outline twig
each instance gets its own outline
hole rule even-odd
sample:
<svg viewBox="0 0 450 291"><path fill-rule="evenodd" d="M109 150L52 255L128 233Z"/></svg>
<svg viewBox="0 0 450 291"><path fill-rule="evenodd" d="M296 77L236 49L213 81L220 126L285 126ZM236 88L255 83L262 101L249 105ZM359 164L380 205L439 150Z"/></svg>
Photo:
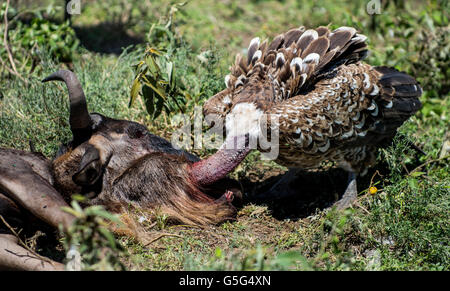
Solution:
<svg viewBox="0 0 450 291"><path fill-rule="evenodd" d="M377 169L376 171L372 176L370 182L370 186L372 186L373 182L373 180L376 174L378 174L381 178L382 176Z"/></svg>
<svg viewBox="0 0 450 291"><path fill-rule="evenodd" d="M10 62L13 70L17 73L17 70L15 66L14 60L13 60L11 52L9 48L7 40L8 32L8 12L10 0L7 0L6 5L4 17L4 42L5 48L7 51Z"/></svg>
<svg viewBox="0 0 450 291"><path fill-rule="evenodd" d="M205 227L200 225L190 225L184 224L181 224L177 225L173 225L168 227L171 228L176 228L181 227L194 228L205 229Z"/></svg>
<svg viewBox="0 0 450 291"><path fill-rule="evenodd" d="M147 227L148 229L152 229L153 227L157 225L157 221L156 221Z"/></svg>
<svg viewBox="0 0 450 291"><path fill-rule="evenodd" d="M163 233L161 234L149 242L144 245L146 247L151 244L162 238L166 236L170 236L174 237L183 238L182 236L175 234L165 233Z"/></svg>
<svg viewBox="0 0 450 291"><path fill-rule="evenodd" d="M415 172L421 168L427 165L435 162L440 162L438 161L444 160L450 157L450 155L446 155L448 156L445 156L441 158L431 160L424 163L420 165L410 172L409 175L413 174Z"/></svg>
<svg viewBox="0 0 450 291"><path fill-rule="evenodd" d="M3 217L4 216L0 215L0 218L5 225L13 234L18 240L20 244L21 245L26 249L33 255L39 259L53 265L53 262L49 259L45 257L39 255L26 244L22 241L18 234L6 221Z"/></svg>
<svg viewBox="0 0 450 291"><path fill-rule="evenodd" d="M370 212L365 208L358 202L357 204L356 202L356 206L358 207L368 214L370 214Z"/></svg>
<svg viewBox="0 0 450 291"><path fill-rule="evenodd" d="M401 164L403 168L407 173L409 176L410 173L407 168L405 164L402 162L401 163Z"/></svg>
<svg viewBox="0 0 450 291"><path fill-rule="evenodd" d="M0 61L3 67L4 67L12 74L16 76L22 80L25 84L28 84L28 81L25 79L19 74L15 72L7 66L1 58Z"/></svg>
<svg viewBox="0 0 450 291"><path fill-rule="evenodd" d="M5 62L0 58L0 61L3 67L5 67L10 73L15 75L18 76L13 70L9 68Z"/></svg>
<svg viewBox="0 0 450 291"><path fill-rule="evenodd" d="M4 35L3 39L4 45L8 55L9 61L10 62L12 67L12 71L5 65L9 72L17 76L18 77L27 84L28 82L19 74L15 65L15 63L7 40L8 36L8 11L10 0L6 0L6 5L4 17ZM4 65L3 61L2 62Z"/></svg>

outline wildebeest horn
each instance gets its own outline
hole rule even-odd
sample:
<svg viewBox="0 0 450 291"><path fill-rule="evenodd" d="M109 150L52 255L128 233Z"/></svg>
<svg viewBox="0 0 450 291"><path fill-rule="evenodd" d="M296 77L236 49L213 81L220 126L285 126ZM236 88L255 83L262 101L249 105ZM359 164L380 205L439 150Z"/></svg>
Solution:
<svg viewBox="0 0 450 291"><path fill-rule="evenodd" d="M85 96L79 80L74 73L68 70L59 70L42 80L42 82L53 81L53 80L64 81L68 89L70 102L70 124L73 137L73 146L75 147L89 139L92 133L92 122L88 110Z"/></svg>

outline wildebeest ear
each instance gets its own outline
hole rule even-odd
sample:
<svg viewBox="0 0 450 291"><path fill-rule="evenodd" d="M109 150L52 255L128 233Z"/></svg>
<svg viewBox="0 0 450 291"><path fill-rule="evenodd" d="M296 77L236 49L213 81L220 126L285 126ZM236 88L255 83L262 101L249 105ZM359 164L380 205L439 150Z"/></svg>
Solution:
<svg viewBox="0 0 450 291"><path fill-rule="evenodd" d="M74 182L78 185L83 186L91 186L95 184L101 176L102 168L99 152L94 146L90 145L87 148L82 158L77 172L72 178Z"/></svg>

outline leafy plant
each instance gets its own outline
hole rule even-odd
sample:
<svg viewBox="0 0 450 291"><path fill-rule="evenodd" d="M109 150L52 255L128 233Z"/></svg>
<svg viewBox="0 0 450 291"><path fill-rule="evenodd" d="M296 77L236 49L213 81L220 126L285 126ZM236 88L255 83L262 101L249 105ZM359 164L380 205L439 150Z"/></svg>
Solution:
<svg viewBox="0 0 450 291"><path fill-rule="evenodd" d="M424 85L424 89L428 91L435 96L440 96L442 99L450 90L450 28L447 22L447 26L434 26L433 22L429 22L431 27L428 29L421 30L418 40L416 49L419 53L418 59L413 63L412 68L414 75L418 77Z"/></svg>
<svg viewBox="0 0 450 291"><path fill-rule="evenodd" d="M67 212L72 214L77 218L66 233L63 243L66 250L69 251L76 249L81 258L81 268L84 270L124 270L125 267L119 258L124 255L125 251L121 244L117 241L112 233L108 229L108 225L112 223L121 224L120 220L114 215L104 210L102 206L92 206L82 209L76 200L73 200L70 207L63 208Z"/></svg>
<svg viewBox="0 0 450 291"><path fill-rule="evenodd" d="M152 119L156 119L161 113L163 109L168 113L175 111L183 111L185 104L186 96L183 88L183 84L176 78L175 71L175 66L172 60L173 54L179 43L175 36L173 25L176 13L185 3L171 5L168 15L167 23L164 25L153 23L148 34L148 38L149 44L144 53L143 59L135 66L135 77L131 89L129 107L133 104L138 95L142 95L148 113Z"/></svg>
<svg viewBox="0 0 450 291"><path fill-rule="evenodd" d="M44 8L39 8L30 10L20 11L11 7L8 8L8 45L11 49L11 55L20 74L21 73L32 72L41 61L41 56L43 52L49 53L51 58L58 62L72 62L73 56L79 45L79 41L76 36L75 32L70 26L68 22L59 23L49 20L59 10L55 7L51 5ZM2 45L0 48L0 58L6 60L8 59L6 47ZM2 21L7 7L4 2L1 7L0 12L0 16ZM5 32L6 24L0 27L0 34L3 36ZM32 18L27 21L24 15Z"/></svg>
<svg viewBox="0 0 450 291"><path fill-rule="evenodd" d="M51 22L49 20L39 17L32 18L31 25L26 25L19 21L16 28L19 32L17 36L20 40L20 45L25 48L29 48L32 53L38 48L47 47L49 51L55 59L64 62L71 62L73 53L75 52L79 44L79 40L76 38L75 31L70 27L68 22L66 22L59 24Z"/></svg>
<svg viewBox="0 0 450 291"><path fill-rule="evenodd" d="M169 56L161 52L154 48L148 47L145 52L144 59L137 64L135 69L136 75L131 88L131 94L129 106L131 106L140 93L144 99L147 111L153 119L157 118L161 113L164 108L168 113L175 110L179 110L183 111L184 99L184 94L177 85L174 75L174 63L169 60Z"/></svg>

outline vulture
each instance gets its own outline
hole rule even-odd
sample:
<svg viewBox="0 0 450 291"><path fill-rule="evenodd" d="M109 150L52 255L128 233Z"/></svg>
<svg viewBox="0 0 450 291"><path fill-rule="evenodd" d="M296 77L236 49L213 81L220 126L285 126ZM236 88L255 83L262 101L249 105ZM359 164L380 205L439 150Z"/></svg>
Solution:
<svg viewBox="0 0 450 291"><path fill-rule="evenodd" d="M278 155L275 162L291 169L309 169L319 167L323 161L330 161L350 174L344 195L337 203L338 208L347 208L357 197L356 177L366 174L368 168L375 164L377 149L390 143L401 125L421 107L420 97L423 91L417 81L407 74L386 66L372 66L362 61L368 53L365 35L359 34L355 28L343 26L333 30L323 26L315 29L295 28L276 36L270 43L257 37L251 40L246 58L238 54L225 79L226 88L205 102L203 109L204 117L213 116L225 124L226 138L223 145L215 154L195 165L205 184L212 183L234 169L251 150L262 148L252 146L250 141L259 138L268 131L278 131ZM264 128L263 121L267 122Z"/></svg>

